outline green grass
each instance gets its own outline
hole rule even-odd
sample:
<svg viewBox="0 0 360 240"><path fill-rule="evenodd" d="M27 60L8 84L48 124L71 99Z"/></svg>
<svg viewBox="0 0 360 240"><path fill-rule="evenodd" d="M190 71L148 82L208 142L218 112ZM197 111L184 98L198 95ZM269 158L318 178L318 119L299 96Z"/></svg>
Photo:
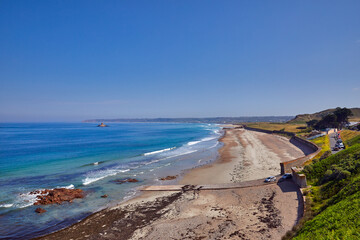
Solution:
<svg viewBox="0 0 360 240"><path fill-rule="evenodd" d="M319 160L322 157L324 153L331 151L330 142L329 136L328 135L324 135L326 136L319 137L312 140L309 140L314 143L318 146L321 147L321 151L313 158L307 162L306 161L305 165L309 164L313 161L315 160L315 161Z"/></svg>
<svg viewBox="0 0 360 240"><path fill-rule="evenodd" d="M356 144L327 158L310 165L305 166L303 171L306 175L307 179L318 184L326 177L326 172L330 170L330 171L334 171L338 166L344 170L349 171L352 173L357 173L360 169L360 144Z"/></svg>
<svg viewBox="0 0 360 240"><path fill-rule="evenodd" d="M306 222L299 226L296 233L290 232L287 235L295 237L292 239L360 239L360 143L356 143L357 136L349 140L355 143L348 148L335 154L306 166L303 171L307 177L308 183L313 186L308 191L307 197L311 203L311 208L310 212L313 217L308 217Z"/></svg>
<svg viewBox="0 0 360 240"><path fill-rule="evenodd" d="M353 145L356 143L360 143L360 131L344 130L343 129L340 133L341 138L343 141L346 147Z"/></svg>
<svg viewBox="0 0 360 240"><path fill-rule="evenodd" d="M262 122L258 122L256 123L247 123L246 125L250 127L268 130L275 131L273 130L279 131L283 130L284 131L295 133L297 133L303 131L303 129L301 129L306 127L306 124L299 124L281 123L276 123Z"/></svg>
<svg viewBox="0 0 360 240"><path fill-rule="evenodd" d="M358 192L351 196L346 198L339 202L329 207L320 214L311 220L305 223L304 227L299 231L297 236L293 239L299 240L306 239L315 239L319 240L332 239L360 239L360 192Z"/></svg>

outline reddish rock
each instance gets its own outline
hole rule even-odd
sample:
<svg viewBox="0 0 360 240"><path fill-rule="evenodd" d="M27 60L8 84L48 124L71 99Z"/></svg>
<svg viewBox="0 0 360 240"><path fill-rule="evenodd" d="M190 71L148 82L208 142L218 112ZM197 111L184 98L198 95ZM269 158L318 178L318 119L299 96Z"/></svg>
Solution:
<svg viewBox="0 0 360 240"><path fill-rule="evenodd" d="M102 195L101 198L107 198L109 196L105 194L106 195Z"/></svg>
<svg viewBox="0 0 360 240"><path fill-rule="evenodd" d="M120 179L114 180L115 183L120 184L128 182L138 182L138 180L136 179L128 178L126 179Z"/></svg>
<svg viewBox="0 0 360 240"><path fill-rule="evenodd" d="M39 195L39 191L35 191L31 194L37 194L37 201L33 204L36 205L59 204L60 204L65 201L70 202L72 202L73 199L78 198L82 198L84 197L83 190L79 189L55 188L57 189L49 189L43 190Z"/></svg>
<svg viewBox="0 0 360 240"><path fill-rule="evenodd" d="M35 212L39 213L43 213L47 211L46 210L42 208L36 208Z"/></svg>
<svg viewBox="0 0 360 240"><path fill-rule="evenodd" d="M169 176L165 177L159 179L163 181L166 180L173 180L177 178L177 176Z"/></svg>

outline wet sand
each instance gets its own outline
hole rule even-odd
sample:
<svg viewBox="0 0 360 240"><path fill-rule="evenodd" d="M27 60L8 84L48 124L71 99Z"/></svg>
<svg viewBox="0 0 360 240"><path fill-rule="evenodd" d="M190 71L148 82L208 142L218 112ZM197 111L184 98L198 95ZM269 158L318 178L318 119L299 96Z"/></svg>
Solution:
<svg viewBox="0 0 360 240"><path fill-rule="evenodd" d="M106 209L93 214L80 222L63 230L46 236L40 239L280 239L295 224L302 213L302 197L298 187L291 180L275 184L259 186L221 190L195 190L190 186L180 191L145 192L139 196L115 207ZM224 146L219 152L220 156L216 162L199 168L189 170L180 181L181 184L206 184L233 183L263 178L269 175L278 175L280 171L279 163L303 156L304 152L291 143L288 138L240 129L230 129L222 139Z"/></svg>

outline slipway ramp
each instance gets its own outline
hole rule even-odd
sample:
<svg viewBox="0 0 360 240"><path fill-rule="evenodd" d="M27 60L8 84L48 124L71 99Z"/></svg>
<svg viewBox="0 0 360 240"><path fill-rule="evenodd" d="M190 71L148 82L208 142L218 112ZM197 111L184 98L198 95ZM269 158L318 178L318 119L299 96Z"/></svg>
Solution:
<svg viewBox="0 0 360 240"><path fill-rule="evenodd" d="M254 180L250 181L235 183L214 184L192 185L160 185L146 186L142 188L139 189L142 191L177 191L196 190L223 190L228 189L243 188L261 186L272 184L276 184L278 182L270 182L268 183L264 182L264 179L257 179L259 180ZM281 175L278 175L277 178L278 180Z"/></svg>

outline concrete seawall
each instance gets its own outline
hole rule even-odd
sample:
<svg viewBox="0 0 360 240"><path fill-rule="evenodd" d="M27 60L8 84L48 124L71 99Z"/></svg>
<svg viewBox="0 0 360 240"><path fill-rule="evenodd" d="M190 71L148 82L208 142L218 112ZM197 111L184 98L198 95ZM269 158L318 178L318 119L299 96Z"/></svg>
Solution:
<svg viewBox="0 0 360 240"><path fill-rule="evenodd" d="M309 160L316 156L321 150L317 145L311 142L296 136L294 133L283 131L274 131L255 128L244 126L244 128L248 130L253 131L261 132L271 134L279 134L286 135L291 138L290 141L291 142L295 145L302 146L304 146L311 150L311 151L304 152L305 156L299 158L284 162L280 163L281 170L281 174L290 173L292 173L292 168L295 167L299 167L303 166L304 163Z"/></svg>

